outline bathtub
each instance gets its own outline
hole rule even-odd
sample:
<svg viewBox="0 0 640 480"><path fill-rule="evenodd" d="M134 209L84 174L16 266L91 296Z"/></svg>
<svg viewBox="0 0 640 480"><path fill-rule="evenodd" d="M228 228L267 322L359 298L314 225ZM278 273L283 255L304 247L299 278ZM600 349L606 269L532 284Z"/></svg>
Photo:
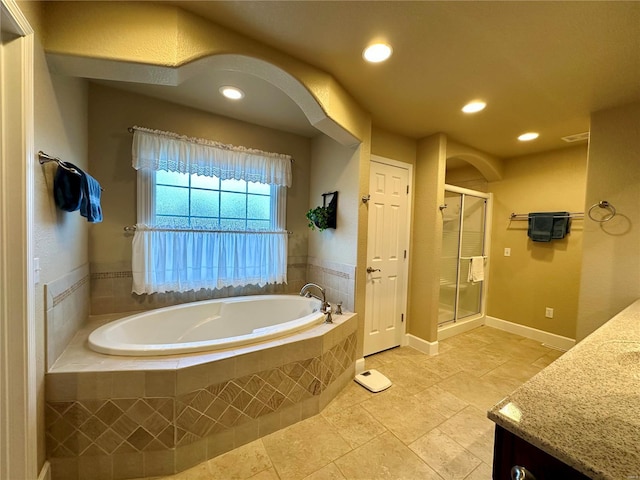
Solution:
<svg viewBox="0 0 640 480"><path fill-rule="evenodd" d="M310 327L324 321L324 315L320 312L321 302L314 298L307 298L294 295L262 295L208 300L162 308L129 316L106 324L93 331L88 338L88 347L97 352L112 355L143 356L168 355L220 350L263 341L290 334Z"/></svg>

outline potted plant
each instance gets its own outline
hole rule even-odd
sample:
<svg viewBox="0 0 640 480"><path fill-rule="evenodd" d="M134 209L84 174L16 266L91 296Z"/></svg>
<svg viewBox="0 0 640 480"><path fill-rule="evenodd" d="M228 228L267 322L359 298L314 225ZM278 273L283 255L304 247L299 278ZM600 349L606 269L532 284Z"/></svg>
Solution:
<svg viewBox="0 0 640 480"><path fill-rule="evenodd" d="M317 227L320 232L328 228L336 228L337 206L337 192L331 192L333 193L323 194L323 198L325 205L316 207L311 209L306 213L306 217L308 220L308 225L313 231ZM328 205L326 205L326 195L334 195Z"/></svg>

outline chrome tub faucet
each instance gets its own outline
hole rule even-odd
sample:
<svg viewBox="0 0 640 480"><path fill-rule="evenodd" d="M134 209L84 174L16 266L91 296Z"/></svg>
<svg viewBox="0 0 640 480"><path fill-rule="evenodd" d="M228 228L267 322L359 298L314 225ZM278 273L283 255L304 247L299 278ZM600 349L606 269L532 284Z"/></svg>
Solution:
<svg viewBox="0 0 640 480"><path fill-rule="evenodd" d="M301 288L300 292L300 296L316 298L322 302L321 310L326 316L325 323L333 323L331 313L332 313L330 304L326 300L326 296L325 289L319 285L315 283L307 283ZM321 293L321 297L313 294L309 291L311 288L315 288Z"/></svg>

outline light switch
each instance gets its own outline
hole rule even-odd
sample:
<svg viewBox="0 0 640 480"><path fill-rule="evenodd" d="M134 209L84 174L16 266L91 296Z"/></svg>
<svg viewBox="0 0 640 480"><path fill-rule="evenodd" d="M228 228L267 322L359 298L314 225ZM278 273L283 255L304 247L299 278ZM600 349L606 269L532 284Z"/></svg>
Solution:
<svg viewBox="0 0 640 480"><path fill-rule="evenodd" d="M40 270L41 272L40 265L40 261L39 257L34 257L33 262L33 268L34 272L33 278L34 284L38 284L40 281Z"/></svg>
<svg viewBox="0 0 640 480"><path fill-rule="evenodd" d="M511 249L507 247L505 248L504 249L504 256L507 257L511 256Z"/></svg>

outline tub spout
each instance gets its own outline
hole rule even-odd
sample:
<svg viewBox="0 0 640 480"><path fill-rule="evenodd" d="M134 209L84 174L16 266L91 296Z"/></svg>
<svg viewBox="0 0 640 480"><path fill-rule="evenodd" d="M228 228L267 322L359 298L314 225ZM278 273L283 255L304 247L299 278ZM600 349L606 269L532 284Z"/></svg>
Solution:
<svg viewBox="0 0 640 480"><path fill-rule="evenodd" d="M315 283L307 283L301 288L300 292L300 296L311 297L318 299L322 302L321 310L325 313L329 305L326 300L325 289L319 285ZM309 292L310 288L316 288L320 292L322 297L319 297Z"/></svg>

